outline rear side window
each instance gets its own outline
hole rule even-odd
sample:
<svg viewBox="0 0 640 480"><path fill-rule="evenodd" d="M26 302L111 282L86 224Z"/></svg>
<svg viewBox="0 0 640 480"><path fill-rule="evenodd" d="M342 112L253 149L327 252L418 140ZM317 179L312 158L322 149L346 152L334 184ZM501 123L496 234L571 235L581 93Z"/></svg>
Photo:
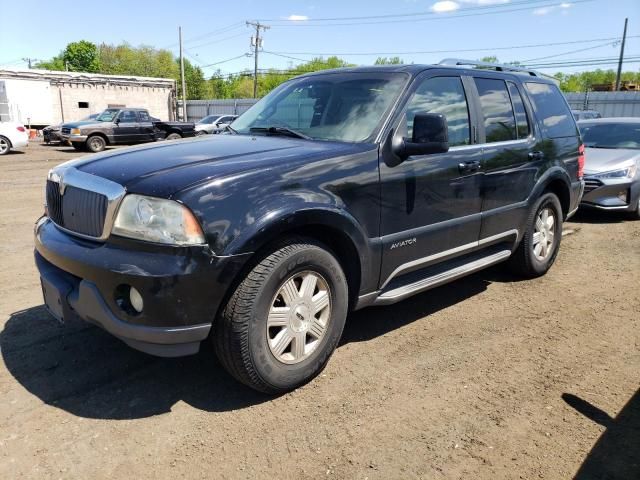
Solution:
<svg viewBox="0 0 640 480"><path fill-rule="evenodd" d="M516 139L516 122L509 94L504 80L478 78L474 78L475 83L478 91L484 122L486 142L489 143L512 140Z"/></svg>
<svg viewBox="0 0 640 480"><path fill-rule="evenodd" d="M562 94L555 85L531 82L526 82L524 85L531 99L536 117L542 121L543 131L548 138L556 138L574 136L578 135L577 129L574 118Z"/></svg>
<svg viewBox="0 0 640 480"><path fill-rule="evenodd" d="M515 84L511 82L507 82L515 115L516 121L517 135L519 139L526 138L530 132L529 124L526 112L521 95Z"/></svg>
<svg viewBox="0 0 640 480"><path fill-rule="evenodd" d="M144 122L149 122L150 120L148 113L145 111L138 111L139 121Z"/></svg>
<svg viewBox="0 0 640 480"><path fill-rule="evenodd" d="M414 116L419 113L437 113L446 115L448 129L448 137L450 146L468 145L470 141L469 114L467 102L462 82L460 77L434 77L426 80L420 84L408 103L406 112L408 136L412 137Z"/></svg>

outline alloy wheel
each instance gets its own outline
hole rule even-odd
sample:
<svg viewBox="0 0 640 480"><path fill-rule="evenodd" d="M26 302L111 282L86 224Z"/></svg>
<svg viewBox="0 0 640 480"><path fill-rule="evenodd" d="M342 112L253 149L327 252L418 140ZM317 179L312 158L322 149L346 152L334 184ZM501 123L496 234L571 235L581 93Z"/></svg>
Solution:
<svg viewBox="0 0 640 480"><path fill-rule="evenodd" d="M299 363L309 357L316 349L324 337L331 317L331 292L325 279L318 273L311 271L303 271L292 276L282 283L272 301L267 320L267 341L271 352L278 361L287 364Z"/></svg>
<svg viewBox="0 0 640 480"><path fill-rule="evenodd" d="M539 211L536 218L532 244L534 256L540 261L544 261L552 253L554 242L556 222L553 210L549 207L545 207Z"/></svg>
<svg viewBox="0 0 640 480"><path fill-rule="evenodd" d="M0 138L0 154L5 154L9 149L9 145L8 141L2 138Z"/></svg>

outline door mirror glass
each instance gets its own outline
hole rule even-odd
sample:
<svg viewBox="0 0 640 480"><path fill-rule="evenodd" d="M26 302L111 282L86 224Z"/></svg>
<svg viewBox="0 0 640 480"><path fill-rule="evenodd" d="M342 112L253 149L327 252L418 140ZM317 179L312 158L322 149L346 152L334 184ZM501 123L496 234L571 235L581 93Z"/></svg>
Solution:
<svg viewBox="0 0 640 480"><path fill-rule="evenodd" d="M411 139L404 138L396 145L395 152L398 157L403 160L414 155L423 155L440 153L444 153L449 150L448 131L447 123L445 115L433 113L423 113L415 115L413 123L412 135Z"/></svg>

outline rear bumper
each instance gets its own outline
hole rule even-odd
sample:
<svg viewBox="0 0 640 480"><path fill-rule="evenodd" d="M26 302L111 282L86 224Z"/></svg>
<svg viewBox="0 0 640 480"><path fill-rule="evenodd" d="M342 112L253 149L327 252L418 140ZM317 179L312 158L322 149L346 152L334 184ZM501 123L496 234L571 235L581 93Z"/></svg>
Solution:
<svg viewBox="0 0 640 480"><path fill-rule="evenodd" d="M115 239L102 243L83 240L61 231L47 217L36 223L35 240L35 259L41 278L45 302L52 315L61 320L76 317L98 325L134 348L159 356L181 356L196 353L202 341L209 335L212 323L231 283L246 260L246 255L216 257L205 247L186 248L146 245L142 242L133 242ZM139 292L144 302L144 307L139 314L126 301L131 286Z"/></svg>

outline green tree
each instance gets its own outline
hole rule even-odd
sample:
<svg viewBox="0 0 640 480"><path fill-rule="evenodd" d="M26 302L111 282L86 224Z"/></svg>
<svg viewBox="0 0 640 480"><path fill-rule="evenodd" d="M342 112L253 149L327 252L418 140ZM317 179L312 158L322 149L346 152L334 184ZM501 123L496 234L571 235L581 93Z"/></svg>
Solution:
<svg viewBox="0 0 640 480"><path fill-rule="evenodd" d="M404 62L400 57L396 56L394 57L378 57L375 62L374 64L377 65L393 65L404 64Z"/></svg>
<svg viewBox="0 0 640 480"><path fill-rule="evenodd" d="M100 71L100 62L98 53L98 49L95 44L85 40L80 40L82 41L69 43L62 53L62 59L66 68L71 71L95 73Z"/></svg>

